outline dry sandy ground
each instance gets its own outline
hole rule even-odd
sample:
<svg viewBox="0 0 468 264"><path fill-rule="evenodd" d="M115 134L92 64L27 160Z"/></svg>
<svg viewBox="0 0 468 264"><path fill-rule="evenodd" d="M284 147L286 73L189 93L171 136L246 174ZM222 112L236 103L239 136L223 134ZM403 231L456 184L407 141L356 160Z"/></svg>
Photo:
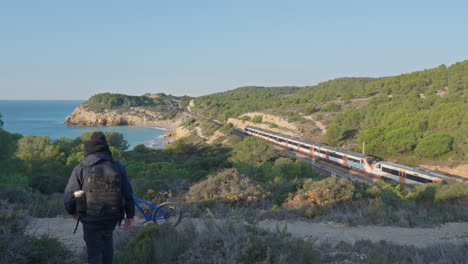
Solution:
<svg viewBox="0 0 468 264"><path fill-rule="evenodd" d="M282 221L266 220L259 223L259 227L275 231L277 227L282 227L286 225L288 232L297 237L308 239L319 245L325 242L333 244L337 244L341 241L352 244L357 241L362 240L370 240L373 242L378 242L382 240L402 245L412 245L422 248L432 244L443 243L462 243L468 241L468 222L460 223L450 223L439 227L431 228L407 228L376 226L348 226L340 224L328 223L312 223L300 221ZM80 226L76 234L72 234L76 222L71 218L56 217L58 218L32 218L26 232L33 235L39 235L46 234L57 238L74 252L79 253L84 246L82 227ZM203 220L197 219L183 219L183 222L191 222L200 229L203 229ZM114 234L117 236L124 231L119 227ZM136 220L137 225L141 225L142 220Z"/></svg>
<svg viewBox="0 0 468 264"><path fill-rule="evenodd" d="M282 226L286 225L288 232L295 236L309 239L318 245L328 241L332 244L341 242L341 241L352 244L360 240L370 240L375 243L383 240L401 245L411 245L422 248L426 247L432 244L449 242L450 243L462 243L468 241L468 223L449 223L439 227L431 228L407 228L383 226L348 226L341 224L315 223L310 223L298 221L294 222L288 221L274 221L268 220L259 223L260 226L266 229L275 230L277 226Z"/></svg>

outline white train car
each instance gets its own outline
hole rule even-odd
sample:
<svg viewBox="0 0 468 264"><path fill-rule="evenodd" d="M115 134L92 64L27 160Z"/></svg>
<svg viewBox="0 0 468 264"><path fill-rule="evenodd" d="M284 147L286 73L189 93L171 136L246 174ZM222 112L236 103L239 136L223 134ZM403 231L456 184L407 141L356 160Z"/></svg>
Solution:
<svg viewBox="0 0 468 264"><path fill-rule="evenodd" d="M250 135L260 137L268 141L278 145L283 146L292 150L306 154L312 157L315 157L330 161L338 164L344 166L369 173L372 173L376 162L374 158L361 153L356 152L315 142L302 140L289 136L262 129L254 127L248 126L244 130L247 135Z"/></svg>
<svg viewBox="0 0 468 264"><path fill-rule="evenodd" d="M381 161L377 163L373 173L381 177L398 181L402 183L421 184L437 182L444 180L451 179L463 181L466 179L438 171L420 167L397 163L389 161Z"/></svg>
<svg viewBox="0 0 468 264"><path fill-rule="evenodd" d="M302 140L289 136L258 128L247 126L243 131L248 135L260 137L270 142L310 156L311 158L315 157L333 162L346 167L362 171L385 179L389 179L403 183L422 184L441 181L448 179L452 179L460 181L468 181L468 179L429 169L387 161L379 161L378 163L374 157L345 149L330 146L316 142Z"/></svg>

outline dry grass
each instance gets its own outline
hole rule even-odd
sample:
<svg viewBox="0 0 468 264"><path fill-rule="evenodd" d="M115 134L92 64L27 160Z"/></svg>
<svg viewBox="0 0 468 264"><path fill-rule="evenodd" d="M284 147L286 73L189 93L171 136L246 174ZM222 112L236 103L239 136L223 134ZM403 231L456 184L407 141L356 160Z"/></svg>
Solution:
<svg viewBox="0 0 468 264"><path fill-rule="evenodd" d="M246 206L254 205L267 197L268 193L263 190L259 185L251 181L249 178L239 174L236 169L227 169L217 174L208 176L208 179L195 184L191 187L186 197L189 202L210 201L221 201L233 205L248 205Z"/></svg>
<svg viewBox="0 0 468 264"><path fill-rule="evenodd" d="M25 229L28 223L27 219L32 206L29 208L10 203L6 200L0 200L0 263L73 263L72 253L62 244L57 239L46 236L42 236L38 238L25 235Z"/></svg>

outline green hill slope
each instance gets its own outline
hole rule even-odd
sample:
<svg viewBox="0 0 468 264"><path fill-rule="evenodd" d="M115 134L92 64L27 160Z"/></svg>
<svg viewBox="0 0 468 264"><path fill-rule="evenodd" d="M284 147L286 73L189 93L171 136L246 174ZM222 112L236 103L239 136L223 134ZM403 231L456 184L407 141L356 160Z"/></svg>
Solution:
<svg viewBox="0 0 468 264"><path fill-rule="evenodd" d="M413 156L425 160L451 159L455 162L467 160L468 144L466 136L468 132L468 105L467 101L468 83L468 60L447 67L443 65L436 68L390 77L376 78L339 78L308 87L243 87L229 91L196 98L194 110L220 120L229 117L238 117L245 113L255 111L267 111L287 116L291 122L304 123L308 121L300 117L317 111L333 112L331 123L327 123L328 129L322 141L332 145L344 146L366 142L366 153L385 158L393 156ZM366 98L370 101L366 105L353 108L353 99ZM408 161L415 164L421 160Z"/></svg>
<svg viewBox="0 0 468 264"><path fill-rule="evenodd" d="M436 68L397 76L371 82L365 86L374 87L375 97L371 100L365 109L359 111L351 110L338 114L329 126L325 139L327 143L335 145L342 145L349 141L358 140L358 143L366 142L367 153L385 158L396 154L400 155L417 156L424 159L445 159L449 157L460 161L465 160L468 153L468 145L466 139L468 132L468 104L467 100L468 84L468 61L452 65L448 68L443 65Z"/></svg>

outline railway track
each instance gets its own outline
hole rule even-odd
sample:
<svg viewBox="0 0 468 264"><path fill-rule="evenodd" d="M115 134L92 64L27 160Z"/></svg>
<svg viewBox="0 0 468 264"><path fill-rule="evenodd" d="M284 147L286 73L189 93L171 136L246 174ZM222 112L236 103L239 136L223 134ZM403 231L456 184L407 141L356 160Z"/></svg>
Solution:
<svg viewBox="0 0 468 264"><path fill-rule="evenodd" d="M305 155L293 151L278 145L272 144L274 148L282 152L291 157L299 159L305 162L310 164L313 169L320 174L328 177L333 176L341 177L358 181L362 182L373 183L376 178L375 176L366 175L356 171L346 168L324 161L316 161ZM211 119L205 116L197 114L186 109L178 108L182 113L188 116L196 118L203 118L208 120ZM234 134L242 138L242 139L246 137L244 131L236 128L234 130ZM224 124L217 120L212 120L212 122L218 125L223 126Z"/></svg>
<svg viewBox="0 0 468 264"><path fill-rule="evenodd" d="M360 182L373 183L377 178L374 176L367 175L357 171L353 170L322 160L316 161L307 156L300 153L295 152L291 150L281 146L273 145L276 150L284 153L289 156L300 160L310 164L313 169L317 172L327 177L334 176L355 180Z"/></svg>

